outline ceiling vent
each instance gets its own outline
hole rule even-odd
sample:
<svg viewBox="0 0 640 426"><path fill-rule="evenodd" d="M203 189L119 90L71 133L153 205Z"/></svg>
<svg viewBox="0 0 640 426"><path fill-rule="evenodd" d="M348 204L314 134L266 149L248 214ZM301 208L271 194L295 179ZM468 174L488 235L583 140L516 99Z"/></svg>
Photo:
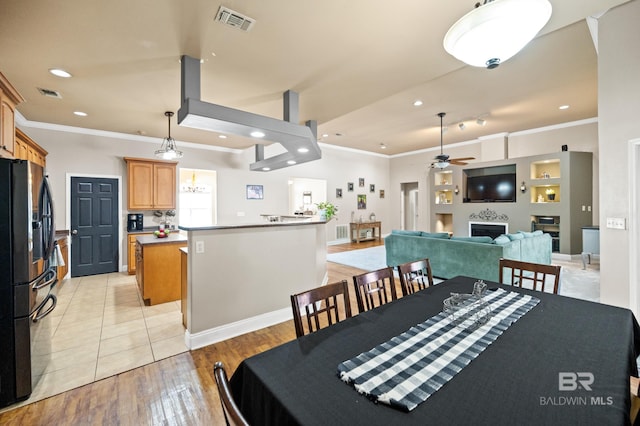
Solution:
<svg viewBox="0 0 640 426"><path fill-rule="evenodd" d="M216 15L215 21L217 21L232 27L238 28L244 31L249 31L255 23L255 19L249 17L230 9L223 6L220 6L218 11Z"/></svg>
<svg viewBox="0 0 640 426"><path fill-rule="evenodd" d="M42 95L55 98L62 99L62 97L60 93L54 90L42 88L37 88L37 89L40 93Z"/></svg>

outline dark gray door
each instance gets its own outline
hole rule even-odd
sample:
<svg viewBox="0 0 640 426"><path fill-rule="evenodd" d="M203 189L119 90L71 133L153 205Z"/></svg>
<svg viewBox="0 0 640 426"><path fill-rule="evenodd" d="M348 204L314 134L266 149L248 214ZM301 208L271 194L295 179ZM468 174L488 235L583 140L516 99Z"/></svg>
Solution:
<svg viewBox="0 0 640 426"><path fill-rule="evenodd" d="M100 274L118 271L119 260L118 239L118 179L81 177L71 177L71 232L72 236L71 253L71 277Z"/></svg>

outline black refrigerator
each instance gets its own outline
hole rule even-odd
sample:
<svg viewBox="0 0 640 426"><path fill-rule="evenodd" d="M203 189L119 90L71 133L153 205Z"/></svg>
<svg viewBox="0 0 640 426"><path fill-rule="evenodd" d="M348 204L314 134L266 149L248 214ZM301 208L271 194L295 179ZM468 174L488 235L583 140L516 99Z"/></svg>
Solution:
<svg viewBox="0 0 640 426"><path fill-rule="evenodd" d="M28 398L32 391L32 379L39 377L42 371L32 371L32 356L35 350L45 354L50 352L50 336L40 331L43 318L54 310L57 301L53 289L57 282L57 272L49 260L54 253L55 233L51 192L42 167L25 160L0 159L0 408ZM44 365L40 359L37 366Z"/></svg>

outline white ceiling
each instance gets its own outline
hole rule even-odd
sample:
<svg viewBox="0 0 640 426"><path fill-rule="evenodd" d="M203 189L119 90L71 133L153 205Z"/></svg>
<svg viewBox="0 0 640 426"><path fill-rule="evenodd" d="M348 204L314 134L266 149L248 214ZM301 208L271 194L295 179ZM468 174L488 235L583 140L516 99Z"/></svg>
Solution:
<svg viewBox="0 0 640 426"><path fill-rule="evenodd" d="M515 57L493 70L468 67L447 54L441 45L445 32L456 20L473 8L473 0L408 0L392 3L380 0L275 0L265 1L233 0L221 1L132 0L93 1L3 0L0 22L0 70L27 100L17 108L27 120L163 138L168 131L164 112L180 109L180 55L202 58L202 100L276 118L283 118L282 93L290 88L300 94L300 121L317 120L322 142L387 154L395 154L439 145L439 111L447 112L445 144L466 141L492 134L524 130L597 116L597 54L585 18L621 4L624 0L551 0L554 15L539 36ZM174 115L171 134L176 140L236 148L252 146L252 141L231 136L223 141L215 133L176 126ZM213 21L221 4L257 20L248 33ZM57 67L70 71L74 78L64 79L49 75L48 69ZM60 91L63 99L42 96L37 87ZM484 128L474 123L477 116L488 120ZM416 98L425 102L420 108L411 105ZM461 132L456 125L464 120L468 127ZM87 118L72 115L78 110L88 113ZM566 111L557 108L564 104L572 106Z"/></svg>

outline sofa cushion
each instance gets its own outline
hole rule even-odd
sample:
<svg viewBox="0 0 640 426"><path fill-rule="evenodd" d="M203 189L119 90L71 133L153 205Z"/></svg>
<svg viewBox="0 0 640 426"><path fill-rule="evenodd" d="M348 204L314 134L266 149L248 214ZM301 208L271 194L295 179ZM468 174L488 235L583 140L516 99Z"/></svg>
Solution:
<svg viewBox="0 0 640 426"><path fill-rule="evenodd" d="M518 231L518 234L522 234L524 237L525 238L530 238L534 236L535 234L532 232Z"/></svg>
<svg viewBox="0 0 640 426"><path fill-rule="evenodd" d="M451 240L464 241L480 243L492 243L493 241L492 237L487 236L483 236L461 237L457 237L453 236L455 237L451 237Z"/></svg>
<svg viewBox="0 0 640 426"><path fill-rule="evenodd" d="M506 235L502 234L494 239L493 242L495 244L506 244L510 242L512 240Z"/></svg>
<svg viewBox="0 0 640 426"><path fill-rule="evenodd" d="M402 235L417 236L421 236L421 231L401 230L392 230L391 233L393 234Z"/></svg>
<svg viewBox="0 0 640 426"><path fill-rule="evenodd" d="M534 232L533 230L533 235L535 236L542 235L543 233L543 231L541 230L535 230Z"/></svg>
<svg viewBox="0 0 640 426"><path fill-rule="evenodd" d="M430 233L422 231L421 234L421 236L425 237L434 238L449 239L449 234L446 232L434 233Z"/></svg>
<svg viewBox="0 0 640 426"><path fill-rule="evenodd" d="M519 233L514 233L516 234L506 234L508 238L512 241L521 239L525 238L523 237L525 236Z"/></svg>

